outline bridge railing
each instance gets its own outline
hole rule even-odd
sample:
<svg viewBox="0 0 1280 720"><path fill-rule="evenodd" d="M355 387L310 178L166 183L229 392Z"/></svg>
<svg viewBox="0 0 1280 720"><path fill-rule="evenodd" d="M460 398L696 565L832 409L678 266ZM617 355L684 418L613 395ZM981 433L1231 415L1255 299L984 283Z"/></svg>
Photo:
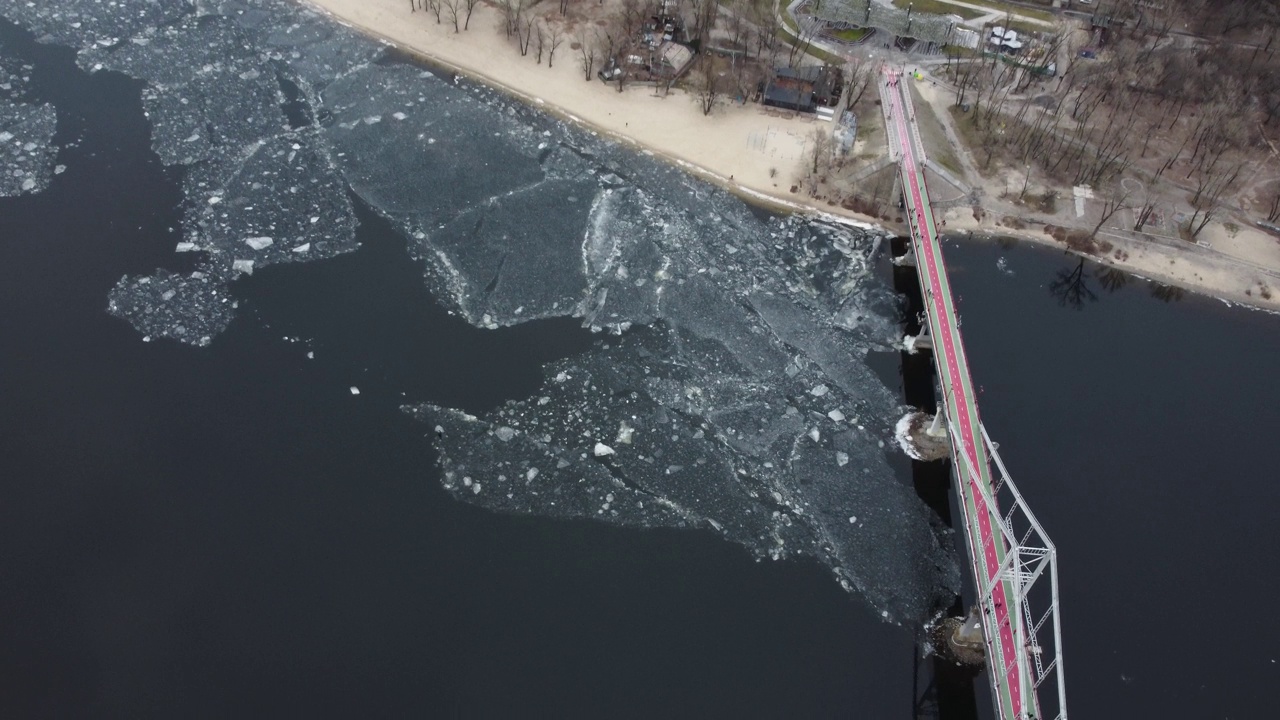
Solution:
<svg viewBox="0 0 1280 720"><path fill-rule="evenodd" d="M1067 720L1056 548L1026 503L999 455L997 446L982 425L982 440L990 461L991 488L980 482L974 483L981 494L992 525L998 529L1008 549L1002 564L984 585L977 588L979 603L989 608L997 584L1003 583L1013 591L1012 624L1021 668L1017 676L1029 679L1031 706L1024 706L1025 718ZM994 693L1002 677L1007 681L1013 668L991 666L990 673ZM956 453L970 477L984 477L972 465L967 453ZM998 632L997 628L984 628L984 632ZM960 437L951 425L952 437Z"/></svg>

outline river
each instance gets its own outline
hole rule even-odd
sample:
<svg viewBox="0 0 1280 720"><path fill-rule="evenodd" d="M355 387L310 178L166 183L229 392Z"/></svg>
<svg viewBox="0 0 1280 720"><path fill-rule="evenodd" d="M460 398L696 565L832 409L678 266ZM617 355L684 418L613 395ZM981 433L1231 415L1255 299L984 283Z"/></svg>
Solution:
<svg viewBox="0 0 1280 720"><path fill-rule="evenodd" d="M482 329L440 298L396 224L357 197L352 202L356 241L323 261L281 264L235 280L226 299L239 307L205 347L141 334L162 324L150 313L125 321L106 312L123 277L204 267L172 249L184 235L182 174L156 156L137 79L74 69L74 52L4 25L0 42L6 54L31 64L29 95L57 106L57 171L42 191L0 199L0 578L7 641L0 644L0 715L7 717L220 717L237 716L906 717L911 699L915 628L884 621L880 613L912 606L929 580L885 571L929 554L927 538L878 535L879 548L848 541L879 564L855 568L866 597L837 583L851 557L816 548L774 562L749 535L730 543L716 525L597 522L484 506L442 481L436 433L400 409L417 401L481 416L544 392L546 366L594 353L608 357L616 341L561 316ZM1280 386L1270 381L1279 340L1275 318L1191 296L1167 303L1135 279L1112 293L1088 274L1097 301L1063 305L1048 286L1075 262L1044 249L966 242L947 247L985 420L1009 466L1061 552L1069 698L1077 717L1233 717L1265 714L1278 623L1266 610L1278 582L1265 561L1280 546L1265 450ZM901 509L910 466L897 451L874 452L874 437L847 449L879 474L880 501ZM894 391L897 355L871 351L866 366ZM737 219L725 197L694 188L694 206ZM890 267L881 255L865 285L873 296L889 286Z"/></svg>

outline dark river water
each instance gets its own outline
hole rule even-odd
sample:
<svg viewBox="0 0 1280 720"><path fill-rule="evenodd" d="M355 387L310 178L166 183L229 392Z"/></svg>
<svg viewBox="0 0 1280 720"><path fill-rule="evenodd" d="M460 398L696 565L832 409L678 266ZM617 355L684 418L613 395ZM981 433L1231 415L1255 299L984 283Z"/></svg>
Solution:
<svg viewBox="0 0 1280 720"><path fill-rule="evenodd" d="M542 363L583 352L598 340L573 321L541 321L499 330L480 330L435 307L400 236L370 211L360 210L360 251L321 262L268 268L234 286L244 311L208 349L141 340L137 332L105 311L107 293L120 277L172 264L181 193L150 149L137 83L117 74L69 72L71 51L36 45L34 87L58 106L61 174L45 192L0 202L0 717L850 717L910 718L914 631L886 623L815 562L760 562L708 531L641 530L492 513L454 500L440 488L426 428L398 411L405 398L430 400L476 413L536 392ZM986 423L1020 486L1060 549L1069 704L1076 718L1270 716L1280 623L1270 608L1280 589L1273 558L1280 546L1274 465L1280 320L1196 297L1158 298L1139 280L1109 293L1093 273L1086 276L1097 300L1061 305L1049 286L1075 262L1043 249L968 242L947 249ZM894 384L897 357L883 354L874 362Z"/></svg>

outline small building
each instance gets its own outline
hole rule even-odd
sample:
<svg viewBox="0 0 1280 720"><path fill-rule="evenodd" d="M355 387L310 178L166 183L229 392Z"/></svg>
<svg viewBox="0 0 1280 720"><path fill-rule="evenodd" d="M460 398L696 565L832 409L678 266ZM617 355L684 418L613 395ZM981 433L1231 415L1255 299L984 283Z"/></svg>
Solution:
<svg viewBox="0 0 1280 720"><path fill-rule="evenodd" d="M856 116L851 110L842 112L839 120L834 129L833 134L839 153L848 154L852 149L857 137L857 123Z"/></svg>
<svg viewBox="0 0 1280 720"><path fill-rule="evenodd" d="M1017 54L1024 48L1024 42L1018 38L1018 34L1015 30L998 27L994 27L988 43L995 46L996 51L1012 54Z"/></svg>
<svg viewBox="0 0 1280 720"><path fill-rule="evenodd" d="M840 95L841 75L839 69L827 66L809 66L797 68L776 68L774 77L762 91L762 104L802 112L814 112L819 105L831 107L836 104Z"/></svg>

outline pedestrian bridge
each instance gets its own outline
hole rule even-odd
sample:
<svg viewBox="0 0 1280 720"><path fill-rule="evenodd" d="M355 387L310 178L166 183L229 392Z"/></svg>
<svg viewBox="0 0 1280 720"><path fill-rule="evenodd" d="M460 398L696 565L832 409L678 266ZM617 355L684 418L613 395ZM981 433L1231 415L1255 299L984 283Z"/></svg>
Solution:
<svg viewBox="0 0 1280 720"><path fill-rule="evenodd" d="M915 264L925 306L928 341L920 344L931 348L943 400L940 404L950 442L953 478L966 541L975 592L973 611L947 640L984 655L996 716L1002 720L1067 720L1055 548L1013 483L980 418L972 381L924 176L925 155L913 109L909 75L887 66L882 72L879 86L891 161L897 163L904 207L911 235L909 260Z"/></svg>

